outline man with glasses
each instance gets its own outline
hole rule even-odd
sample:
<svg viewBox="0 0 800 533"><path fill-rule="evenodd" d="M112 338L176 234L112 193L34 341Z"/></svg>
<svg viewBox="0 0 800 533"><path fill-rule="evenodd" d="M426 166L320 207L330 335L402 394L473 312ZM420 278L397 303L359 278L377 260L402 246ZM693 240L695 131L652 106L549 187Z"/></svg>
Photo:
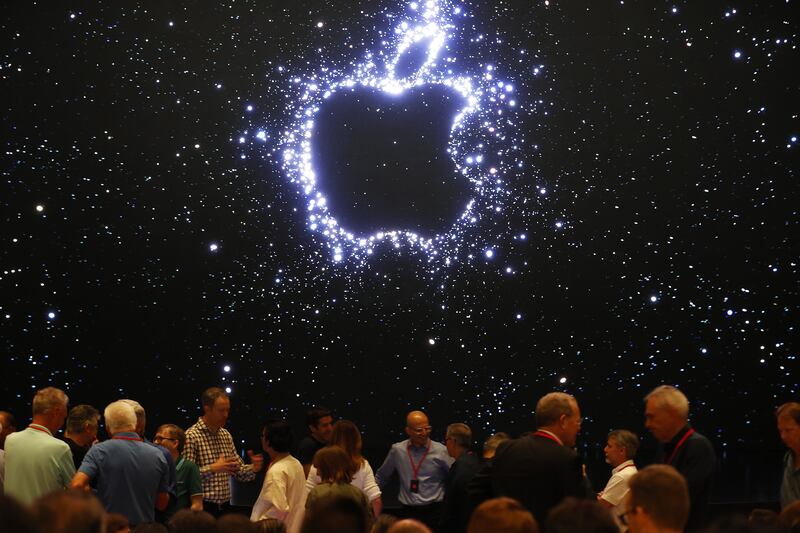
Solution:
<svg viewBox="0 0 800 533"><path fill-rule="evenodd" d="M454 461L450 456L445 446L430 439L431 427L427 417L422 411L412 411L407 415L405 431L409 439L393 444L383 464L376 473L376 481L383 492L396 472L400 485L399 500L403 507L402 514L404 518L413 518L421 521L433 528L438 525L441 507L444 496L444 483L450 468Z"/></svg>
<svg viewBox="0 0 800 533"><path fill-rule="evenodd" d="M503 442L499 445L492 463L485 466L473 479L469 486L469 491L474 504L492 497L504 496L516 499L532 512L538 522L544 525L549 511L567 497L586 498L592 496L592 490L582 471L582 460L573 448L582 422L579 406L573 396L559 392L552 392L542 397L537 403L535 415L538 430L531 435Z"/></svg>
<svg viewBox="0 0 800 533"><path fill-rule="evenodd" d="M679 533L683 531L689 516L690 504L688 486L683 476L671 466L661 464L648 466L630 478L629 490L625 504L625 511L620 517L623 524L627 525L629 533Z"/></svg>
<svg viewBox="0 0 800 533"><path fill-rule="evenodd" d="M166 424L159 426L153 439L154 444L160 445L169 451L176 468L176 497L164 513L164 521L168 520L178 510L188 508L199 511L203 511L203 491L199 467L194 463L186 459L181 455L186 441L185 432L175 424Z"/></svg>

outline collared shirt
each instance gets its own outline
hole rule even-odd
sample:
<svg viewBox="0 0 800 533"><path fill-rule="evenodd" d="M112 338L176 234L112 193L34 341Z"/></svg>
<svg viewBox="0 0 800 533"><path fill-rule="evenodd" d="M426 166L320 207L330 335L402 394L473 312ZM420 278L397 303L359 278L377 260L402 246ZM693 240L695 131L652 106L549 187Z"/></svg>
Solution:
<svg viewBox="0 0 800 533"><path fill-rule="evenodd" d="M780 490L780 500L781 508L785 507L796 500L800 500L800 470L795 467L794 453L790 449L784 457L784 464L783 475Z"/></svg>
<svg viewBox="0 0 800 533"><path fill-rule="evenodd" d="M220 428L215 432L211 432L201 416L197 422L186 431L186 442L183 455L186 459L195 463L200 469L203 486L204 500L216 503L225 503L231 500L230 474L224 472L220 473L211 472L210 466L218 460L221 455L228 457L236 457L239 463L239 468L235 476L240 481L251 481L256 477L251 465L245 464L237 453L230 433L224 428Z"/></svg>
<svg viewBox="0 0 800 533"><path fill-rule="evenodd" d="M430 448L425 456L426 446L418 447L411 445L410 438L406 440L393 444L383 464L377 471L376 480L380 488L384 490L395 471L400 478L400 490L398 498L401 504L411 506L427 505L442 501L444 497L444 482L454 461L443 444L429 440ZM420 468L417 473L418 487L418 492L411 492L410 485L413 478L413 471L411 460Z"/></svg>
<svg viewBox="0 0 800 533"><path fill-rule="evenodd" d="M65 436L61 439L69 446L72 456L74 465L77 470L80 466L84 457L89 450L89 446L85 447L80 445L70 438Z"/></svg>
<svg viewBox="0 0 800 533"><path fill-rule="evenodd" d="M612 471L612 475L604 489L598 496L613 506L612 512L620 525L621 525L619 518L625 511L625 506L622 504L626 495L629 491L629 484L630 478L638 472L633 460L628 460L615 467Z"/></svg>
<svg viewBox="0 0 800 533"><path fill-rule="evenodd" d="M66 443L54 437L47 427L32 423L27 429L8 435L5 445L5 494L12 496L27 505L40 496L58 489L68 488L75 473L75 469L69 447Z"/></svg>
<svg viewBox="0 0 800 533"><path fill-rule="evenodd" d="M300 462L291 455L287 455L269 465L260 494L252 509L251 520L255 522L267 518L276 518L285 524L288 533L295 533L299 531L305 513L306 493L304 470Z"/></svg>
<svg viewBox="0 0 800 533"><path fill-rule="evenodd" d="M164 520L166 521L180 509L190 508L192 496L203 494L201 478L198 466L192 462L187 460L183 456L179 456L175 462L174 460L176 475L176 497L172 499L169 506L164 512Z"/></svg>
<svg viewBox="0 0 800 533"><path fill-rule="evenodd" d="M112 439L93 445L84 458L79 470L88 476L107 512L120 513L127 517L132 525L153 521L155 517L155 502L158 493L167 493L169 480L168 465L163 455L156 447L142 441L135 432L119 432Z"/></svg>

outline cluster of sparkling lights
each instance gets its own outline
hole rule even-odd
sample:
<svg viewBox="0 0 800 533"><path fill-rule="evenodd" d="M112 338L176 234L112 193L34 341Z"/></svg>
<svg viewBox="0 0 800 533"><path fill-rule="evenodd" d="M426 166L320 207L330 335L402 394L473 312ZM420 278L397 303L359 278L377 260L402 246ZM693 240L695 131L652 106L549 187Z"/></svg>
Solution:
<svg viewBox="0 0 800 533"><path fill-rule="evenodd" d="M512 156L517 148L505 132L514 129L517 106L514 87L510 84L496 79L493 64L478 65L472 74L454 73L456 60L451 40L460 27L454 21L463 16L462 8L446 0L428 0L423 2L410 2L390 37L381 41L381 49L378 53L368 52L360 62L352 62L350 72L340 72L324 66L306 79L292 78L298 96L291 110L292 121L280 140L283 169L289 180L300 188L306 203L308 229L324 239L334 261L352 260L363 262L380 246L421 251L427 259L449 265L465 258L464 237L469 228L478 226L484 218L502 216L513 194L510 176L523 165ZM389 99L410 89L427 86L444 87L462 97L463 105L452 119L447 151L454 165L454 179L468 179L474 192L458 217L445 232L427 237L401 228L377 228L370 233L360 233L342 226L331 209L324 192L318 186L317 174L312 157L316 117L326 101L338 92L364 90L382 91ZM413 64L405 54L422 57L421 63Z"/></svg>

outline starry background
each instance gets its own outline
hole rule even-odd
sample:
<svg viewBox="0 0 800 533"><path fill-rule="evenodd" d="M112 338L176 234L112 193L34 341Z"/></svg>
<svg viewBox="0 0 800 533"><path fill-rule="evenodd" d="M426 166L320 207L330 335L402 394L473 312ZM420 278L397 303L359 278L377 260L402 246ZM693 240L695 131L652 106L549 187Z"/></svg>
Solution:
<svg viewBox="0 0 800 533"><path fill-rule="evenodd" d="M307 230L302 197L281 170L277 141L286 125L293 81L329 65L345 66L377 46L407 6L386 1L313 2L113 3L92 2L9 4L0 27L0 85L2 89L0 191L0 405L25 418L33 389L51 384L65 388L72 402L103 406L118 397L136 397L147 409L151 432L157 422L193 423L201 389L219 383L232 389L231 429L245 447L255 447L261 417L286 416L301 431L304 408L320 402L359 424L376 462L401 434L404 413L414 407L427 410L440 440L447 422L467 421L480 441L492 431L528 431L536 398L553 389L576 394L585 416L581 443L597 486L608 476L599 456L607 430L628 426L643 435L642 396L658 383L677 383L691 398L695 426L712 439L723 459L718 499L772 499L781 447L771 415L776 405L798 398L797 344L798 282L798 19L793 2L475 2L466 5L448 52L465 73L492 66L514 85L520 108L512 139L526 163L513 182L513 204L464 235L464 257L452 266L433 263L411 250L380 250L368 262L332 262L325 244ZM314 138L322 182L340 219L366 232L388 221L425 232L444 232L472 191L454 179L445 136L454 112L452 94L422 89L390 102L366 91L332 101Z"/></svg>

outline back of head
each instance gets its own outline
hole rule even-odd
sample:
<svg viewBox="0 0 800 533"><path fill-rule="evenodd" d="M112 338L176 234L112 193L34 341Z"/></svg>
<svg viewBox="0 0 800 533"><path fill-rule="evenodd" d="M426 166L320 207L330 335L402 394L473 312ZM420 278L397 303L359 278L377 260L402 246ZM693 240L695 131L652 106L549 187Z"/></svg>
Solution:
<svg viewBox="0 0 800 533"><path fill-rule="evenodd" d="M260 531L255 523L250 521L247 516L239 514L228 514L218 518L216 525L216 529L218 533L257 533Z"/></svg>
<svg viewBox="0 0 800 533"><path fill-rule="evenodd" d="M496 450L500 443L510 439L510 434L503 432L498 432L486 439L483 446L483 450L484 454L492 454Z"/></svg>
<svg viewBox="0 0 800 533"><path fill-rule="evenodd" d="M355 468L352 459L342 447L331 445L320 449L315 454L313 460L313 464L323 482L348 483L352 480Z"/></svg>
<svg viewBox="0 0 800 533"><path fill-rule="evenodd" d="M364 508L353 499L334 496L320 499L306 514L301 529L301 533L326 533L330 532L345 533L368 533L370 526L369 518Z"/></svg>
<svg viewBox="0 0 800 533"><path fill-rule="evenodd" d="M629 481L630 497L630 508L641 507L646 511L656 526L673 529L682 530L688 520L690 504L687 484L683 476L672 467L667 465L651 465L635 473Z"/></svg>
<svg viewBox="0 0 800 533"><path fill-rule="evenodd" d="M116 513L108 513L106 516L106 527L105 529L106 533L116 533L127 532L130 526L128 518L122 514Z"/></svg>
<svg viewBox="0 0 800 533"><path fill-rule="evenodd" d="M391 526L395 524L399 519L395 516L390 514L382 513L374 520L370 533L387 533Z"/></svg>
<svg viewBox="0 0 800 533"><path fill-rule="evenodd" d="M83 432L87 423L94 426L98 421L100 415L97 409L90 405L82 404L70 409L66 422L66 431L73 434L78 434Z"/></svg>
<svg viewBox="0 0 800 533"><path fill-rule="evenodd" d="M255 523L257 533L286 533L286 527L285 523L277 519L273 518L267 518L259 521Z"/></svg>
<svg viewBox="0 0 800 533"><path fill-rule="evenodd" d="M107 432L111 435L124 431L131 432L135 431L137 420L135 412L132 406L124 401L121 400L110 403L104 410L104 416Z"/></svg>
<svg viewBox="0 0 800 533"><path fill-rule="evenodd" d="M101 503L93 494L77 490L64 491L60 490L48 494L40 498L33 503L32 508L41 529L50 533L104 533L104 510Z"/></svg>
<svg viewBox="0 0 800 533"><path fill-rule="evenodd" d="M592 533L619 533L619 527L612 516L609 510L596 501L590 500L578 500L574 498L567 498L549 512L547 519L547 525L546 529L548 533L569 533L573 532Z"/></svg>
<svg viewBox="0 0 800 533"><path fill-rule="evenodd" d="M63 391L54 387L47 387L36 392L32 402L32 414L35 416L48 414L55 408L63 406L65 407L68 403L68 397Z"/></svg>
<svg viewBox="0 0 800 533"><path fill-rule="evenodd" d="M169 522L169 531L173 533L215 533L216 529L216 521L212 515L204 511L195 511L188 509L182 509L173 515Z"/></svg>
<svg viewBox="0 0 800 533"><path fill-rule="evenodd" d="M271 448L279 453L285 453L291 450L293 443L293 437L290 425L285 420L270 420L265 423L263 430Z"/></svg>
<svg viewBox="0 0 800 533"><path fill-rule="evenodd" d="M684 420L688 420L689 412L689 402L684 393L675 387L670 385L662 385L652 390L645 398L645 401L652 400L656 406L669 409Z"/></svg>
<svg viewBox="0 0 800 533"><path fill-rule="evenodd" d="M32 512L14 499L0 492L0 531L6 532L32 533L39 532L40 529Z"/></svg>
<svg viewBox="0 0 800 533"><path fill-rule="evenodd" d="M432 533L430 528L418 520L412 519L404 519L396 521L387 531L387 533Z"/></svg>
<svg viewBox="0 0 800 533"><path fill-rule="evenodd" d="M562 415L571 416L573 415L572 403L575 402L574 397L568 394L559 392L551 392L540 398L536 405L535 418L537 427L545 427L550 426L558 422Z"/></svg>
<svg viewBox="0 0 800 533"><path fill-rule="evenodd" d="M475 509L469 522L467 530L468 533L481 533L489 531L493 533L539 533L539 526L533 515L516 500L506 497L500 497L485 501Z"/></svg>
<svg viewBox="0 0 800 533"><path fill-rule="evenodd" d="M472 443L472 431L465 423L454 423L447 426L446 437L453 439L456 444L462 448L469 449Z"/></svg>
<svg viewBox="0 0 800 533"><path fill-rule="evenodd" d="M146 414L144 408L140 403L135 400L129 399L123 399L119 400L126 403L130 405L133 409L135 413L137 420L137 424L140 424L144 422L146 418Z"/></svg>
<svg viewBox="0 0 800 533"><path fill-rule="evenodd" d="M339 420L334 424L332 433L331 444L342 447L351 457L355 461L361 462L362 440L360 432L355 424L348 420Z"/></svg>
<svg viewBox="0 0 800 533"><path fill-rule="evenodd" d="M149 523L143 523L138 525L133 529L133 533L169 533L169 529L163 524L156 522L151 522Z"/></svg>

